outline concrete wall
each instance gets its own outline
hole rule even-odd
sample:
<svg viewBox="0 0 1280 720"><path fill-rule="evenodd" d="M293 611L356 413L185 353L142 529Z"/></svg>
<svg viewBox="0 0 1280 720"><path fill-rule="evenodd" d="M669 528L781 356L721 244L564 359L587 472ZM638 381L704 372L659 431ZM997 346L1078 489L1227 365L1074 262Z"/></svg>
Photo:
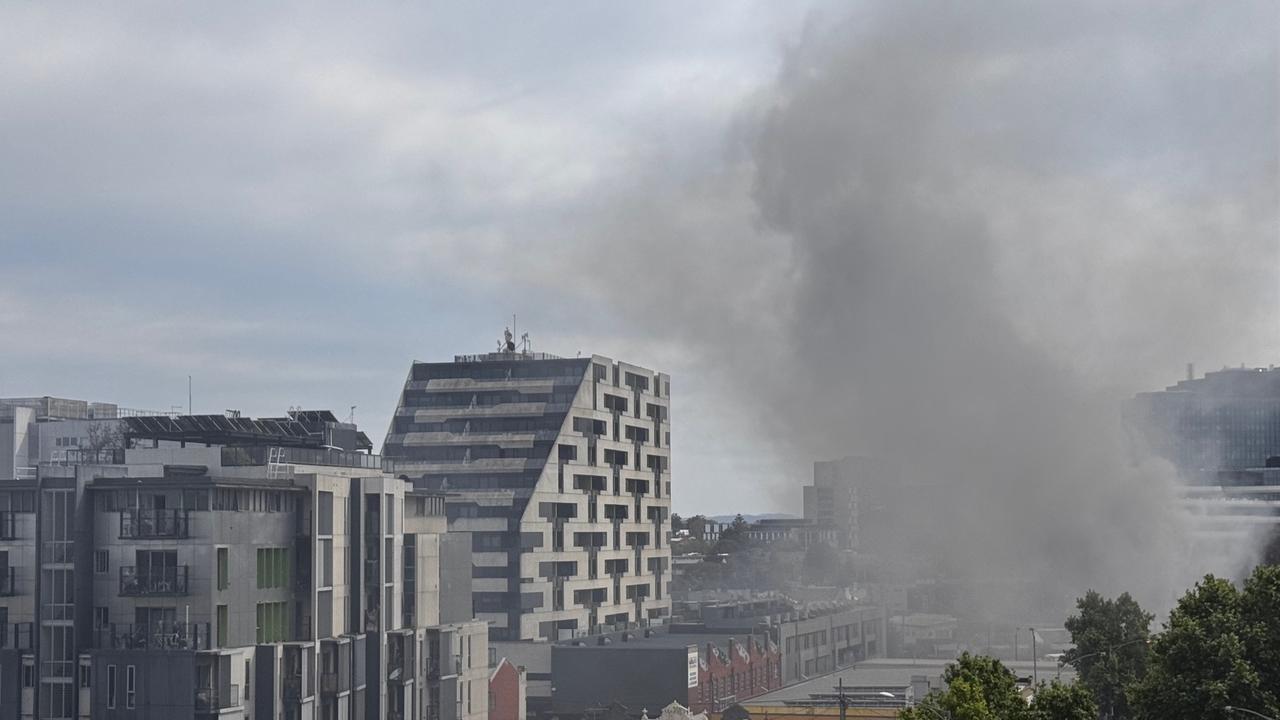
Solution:
<svg viewBox="0 0 1280 720"><path fill-rule="evenodd" d="M193 716L195 704L195 684L194 653L185 652L103 651L94 651L92 661L93 692L91 696L91 717L97 720L127 719L132 720L167 720ZM134 668L136 696L133 709L128 707L126 682L130 666ZM109 695L108 680L111 666L115 667L115 708L108 708Z"/></svg>
<svg viewBox="0 0 1280 720"><path fill-rule="evenodd" d="M439 538L440 555L439 564L439 623L455 623L468 621L475 617L472 605L472 541L470 533L451 532Z"/></svg>

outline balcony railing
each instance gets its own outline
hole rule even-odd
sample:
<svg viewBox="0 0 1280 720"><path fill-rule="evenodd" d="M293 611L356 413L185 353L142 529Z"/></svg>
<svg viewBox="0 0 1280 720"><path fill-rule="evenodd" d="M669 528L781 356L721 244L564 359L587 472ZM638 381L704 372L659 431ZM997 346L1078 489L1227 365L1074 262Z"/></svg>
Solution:
<svg viewBox="0 0 1280 720"><path fill-rule="evenodd" d="M189 650L196 651L212 649L211 623L155 623L147 625L121 624L113 624L95 629L95 648L100 649L171 650Z"/></svg>
<svg viewBox="0 0 1280 720"><path fill-rule="evenodd" d="M123 538L136 539L165 538L189 538L189 528L190 511L181 509L130 509L120 512L119 536Z"/></svg>
<svg viewBox="0 0 1280 720"><path fill-rule="evenodd" d="M0 596L13 596L17 594L16 571L16 567L9 567L4 569L0 569Z"/></svg>
<svg viewBox="0 0 1280 720"><path fill-rule="evenodd" d="M16 517L17 513L10 511L0 511L0 540L12 540L17 539L16 530Z"/></svg>
<svg viewBox="0 0 1280 720"><path fill-rule="evenodd" d="M208 687L195 689L195 712L200 713L217 713L221 710L240 706L240 699L239 686L234 684L223 688L216 688Z"/></svg>
<svg viewBox="0 0 1280 720"><path fill-rule="evenodd" d="M134 566L124 566L120 568L120 596L180 596L188 594L188 566L182 566L155 568L138 568Z"/></svg>

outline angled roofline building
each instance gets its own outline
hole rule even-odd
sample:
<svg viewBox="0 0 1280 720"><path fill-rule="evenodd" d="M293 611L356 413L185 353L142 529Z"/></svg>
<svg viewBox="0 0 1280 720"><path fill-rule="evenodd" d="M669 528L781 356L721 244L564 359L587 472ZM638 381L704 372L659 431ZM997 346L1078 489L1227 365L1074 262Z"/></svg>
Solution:
<svg viewBox="0 0 1280 720"><path fill-rule="evenodd" d="M477 616L490 622L491 640L510 641L565 638L662 621L670 615L670 381L668 375L598 355L569 359L521 350L510 343L496 353L456 356L452 362L413 362L382 451L391 470L421 489L445 492L451 529L471 531L474 555L473 600Z"/></svg>

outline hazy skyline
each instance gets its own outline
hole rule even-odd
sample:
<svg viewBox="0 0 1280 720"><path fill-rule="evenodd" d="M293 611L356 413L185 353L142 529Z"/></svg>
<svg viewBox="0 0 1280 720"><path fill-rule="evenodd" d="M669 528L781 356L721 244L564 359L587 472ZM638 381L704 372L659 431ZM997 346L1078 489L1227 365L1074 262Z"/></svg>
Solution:
<svg viewBox="0 0 1280 720"><path fill-rule="evenodd" d="M810 460L862 452L907 452L921 441L953 452L1006 431L952 433L953 423L1020 410L1028 394L1087 403L1091 419L1126 395L1175 383L1190 360L1202 370L1280 358L1276 266L1276 9L1261 1L1208 10L1195 4L993 5L962 15L927 4L703 3L693 15L682 4L261 7L238 3L193 11L160 4L108 10L21 4L0 7L0 156L0 395L52 394L160 409L183 403L192 374L196 411L275 415L294 405L348 411L379 445L410 362L490 350L514 311L537 349L566 356L595 352L671 373L675 502L678 513L797 511ZM978 409L974 398L1005 381L1017 395ZM618 273L577 278L587 261L620 261ZM897 397L946 409L930 411L885 412Z"/></svg>

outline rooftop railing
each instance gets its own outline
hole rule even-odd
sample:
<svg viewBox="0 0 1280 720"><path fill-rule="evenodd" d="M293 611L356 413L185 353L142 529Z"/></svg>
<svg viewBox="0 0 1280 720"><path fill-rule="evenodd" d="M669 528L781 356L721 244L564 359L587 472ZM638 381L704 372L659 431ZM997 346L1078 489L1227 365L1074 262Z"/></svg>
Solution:
<svg viewBox="0 0 1280 720"><path fill-rule="evenodd" d="M279 462L288 464L344 467L381 470L383 466L382 456L377 455L328 449L310 448L278 448ZM221 448L221 463L224 467L267 466L272 459L271 446L227 446Z"/></svg>

